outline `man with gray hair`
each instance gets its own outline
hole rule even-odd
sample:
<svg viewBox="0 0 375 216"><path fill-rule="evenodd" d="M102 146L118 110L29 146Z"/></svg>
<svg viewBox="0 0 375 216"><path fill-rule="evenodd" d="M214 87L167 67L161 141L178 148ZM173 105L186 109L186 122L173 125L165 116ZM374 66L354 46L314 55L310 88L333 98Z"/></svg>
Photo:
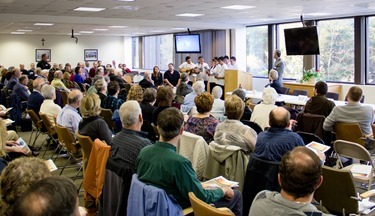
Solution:
<svg viewBox="0 0 375 216"><path fill-rule="evenodd" d="M142 88L143 89L152 88L156 89L155 84L154 86L154 82L151 78L151 72L149 71L145 71L143 77L144 77L139 83L139 84Z"/></svg>
<svg viewBox="0 0 375 216"><path fill-rule="evenodd" d="M252 110L246 105L246 102L245 105L244 112L240 120L250 120L252 114ZM235 89L232 93L232 95L237 95L239 97L245 102L246 97L246 93L242 88L239 88Z"/></svg>
<svg viewBox="0 0 375 216"><path fill-rule="evenodd" d="M204 92L205 88L205 85L203 81L196 81L193 85L193 92L190 93L185 96L183 104L186 107L191 107L195 106L195 104L194 100L196 96L200 93Z"/></svg>
<svg viewBox="0 0 375 216"><path fill-rule="evenodd" d="M83 96L82 92L79 90L75 89L70 92L68 96L68 102L58 115L56 120L57 124L68 128L73 135L75 136L75 132L78 131L78 125L82 118L76 109L80 107Z"/></svg>
<svg viewBox="0 0 375 216"><path fill-rule="evenodd" d="M61 107L54 103L54 101L56 98L56 91L54 87L50 85L45 85L41 88L41 92L44 98L44 100L42 104L41 103L40 114L44 114L48 117L51 122L52 125L56 125L55 124L54 118L57 117L57 116L61 110Z"/></svg>
<svg viewBox="0 0 375 216"><path fill-rule="evenodd" d="M126 102L122 104L119 110L120 117L122 124L122 130L112 139L110 154L109 159L117 162L120 166L124 166L132 168L135 168L136 159L141 149L146 146L153 143L147 139L147 133L141 131L141 129L143 122L142 112L139 103L136 101L131 100Z"/></svg>
<svg viewBox="0 0 375 216"><path fill-rule="evenodd" d="M42 87L45 83L45 79L43 78L38 78L33 81L33 92L31 92L27 101L27 109L31 109L39 116L40 107L44 100L44 98L41 93L41 89Z"/></svg>

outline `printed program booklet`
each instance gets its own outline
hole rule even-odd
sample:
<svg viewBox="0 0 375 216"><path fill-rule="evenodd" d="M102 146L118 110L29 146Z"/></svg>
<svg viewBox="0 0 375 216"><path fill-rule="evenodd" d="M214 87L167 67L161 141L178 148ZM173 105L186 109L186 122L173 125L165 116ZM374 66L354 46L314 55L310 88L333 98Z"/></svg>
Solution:
<svg viewBox="0 0 375 216"><path fill-rule="evenodd" d="M206 189L215 189L225 187L239 187L239 182L232 181L228 180L222 176L218 176L220 177L217 177L202 183L203 188Z"/></svg>
<svg viewBox="0 0 375 216"><path fill-rule="evenodd" d="M317 153L317 152L321 152L324 153L330 149L332 147L316 142L312 141L314 142L312 142L305 146L307 147Z"/></svg>
<svg viewBox="0 0 375 216"><path fill-rule="evenodd" d="M30 149L24 140L20 137L16 142L25 149L27 150L27 154L28 154L32 151Z"/></svg>

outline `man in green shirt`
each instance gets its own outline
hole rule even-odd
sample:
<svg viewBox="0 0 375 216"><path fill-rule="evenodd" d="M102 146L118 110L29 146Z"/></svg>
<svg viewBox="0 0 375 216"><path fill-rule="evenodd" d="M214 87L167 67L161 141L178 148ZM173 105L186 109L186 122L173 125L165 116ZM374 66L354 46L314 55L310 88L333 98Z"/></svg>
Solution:
<svg viewBox="0 0 375 216"><path fill-rule="evenodd" d="M182 113L176 108L167 108L159 114L157 121L158 129L160 136L160 141L151 146L144 147L138 156L136 163L136 167L139 180L145 183L164 189L166 193L172 195L183 208L189 207L190 203L188 193L192 192L200 199L207 203L212 203L217 207L227 207L233 211L236 215L242 215L242 197L240 191L233 191L230 187L225 187L213 190L205 190L197 178L190 161L184 157L176 153L176 147L179 139L183 131L183 123L184 121Z"/></svg>

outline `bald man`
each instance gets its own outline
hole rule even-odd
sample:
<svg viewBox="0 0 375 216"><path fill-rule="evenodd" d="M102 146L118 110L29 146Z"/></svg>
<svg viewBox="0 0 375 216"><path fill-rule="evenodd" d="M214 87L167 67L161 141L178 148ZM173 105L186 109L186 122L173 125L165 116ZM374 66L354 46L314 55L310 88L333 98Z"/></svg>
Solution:
<svg viewBox="0 0 375 216"><path fill-rule="evenodd" d="M75 89L70 92L68 96L68 102L58 115L56 120L58 124L68 128L73 135L75 136L75 132L78 131L78 125L82 118L76 109L80 107L83 96L82 92L79 90Z"/></svg>
<svg viewBox="0 0 375 216"><path fill-rule="evenodd" d="M41 88L46 82L44 78L38 78L33 81L33 91L29 96L27 102L27 108L30 109L34 110L35 113L39 116L40 107L44 100L44 98L41 93Z"/></svg>
<svg viewBox="0 0 375 216"><path fill-rule="evenodd" d="M151 72L147 71L145 73L144 71L144 76L143 80L140 81L139 84L143 89L150 88L155 88L156 90L155 84L154 86L154 82L151 78Z"/></svg>
<svg viewBox="0 0 375 216"><path fill-rule="evenodd" d="M266 131L262 132L258 135L256 144L254 152L257 157L265 160L272 161L280 161L284 154L298 146L305 146L303 141L301 137L296 133L291 131L291 127L293 123L290 119L290 113L285 108L281 107L277 107L270 112L269 117L269 122L270 128Z"/></svg>

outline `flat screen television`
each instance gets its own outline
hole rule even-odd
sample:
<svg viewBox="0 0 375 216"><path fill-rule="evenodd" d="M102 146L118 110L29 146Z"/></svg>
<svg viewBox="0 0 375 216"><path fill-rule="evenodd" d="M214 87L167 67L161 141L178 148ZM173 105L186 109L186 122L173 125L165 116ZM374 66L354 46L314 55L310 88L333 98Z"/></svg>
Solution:
<svg viewBox="0 0 375 216"><path fill-rule="evenodd" d="M184 35L175 35L175 47L176 53L201 53L201 49L200 36L199 34L188 34Z"/></svg>
<svg viewBox="0 0 375 216"><path fill-rule="evenodd" d="M306 27L287 29L284 30L285 38L286 49L287 55L318 55L320 54L319 45L318 35L316 26L309 26L311 27Z"/></svg>

